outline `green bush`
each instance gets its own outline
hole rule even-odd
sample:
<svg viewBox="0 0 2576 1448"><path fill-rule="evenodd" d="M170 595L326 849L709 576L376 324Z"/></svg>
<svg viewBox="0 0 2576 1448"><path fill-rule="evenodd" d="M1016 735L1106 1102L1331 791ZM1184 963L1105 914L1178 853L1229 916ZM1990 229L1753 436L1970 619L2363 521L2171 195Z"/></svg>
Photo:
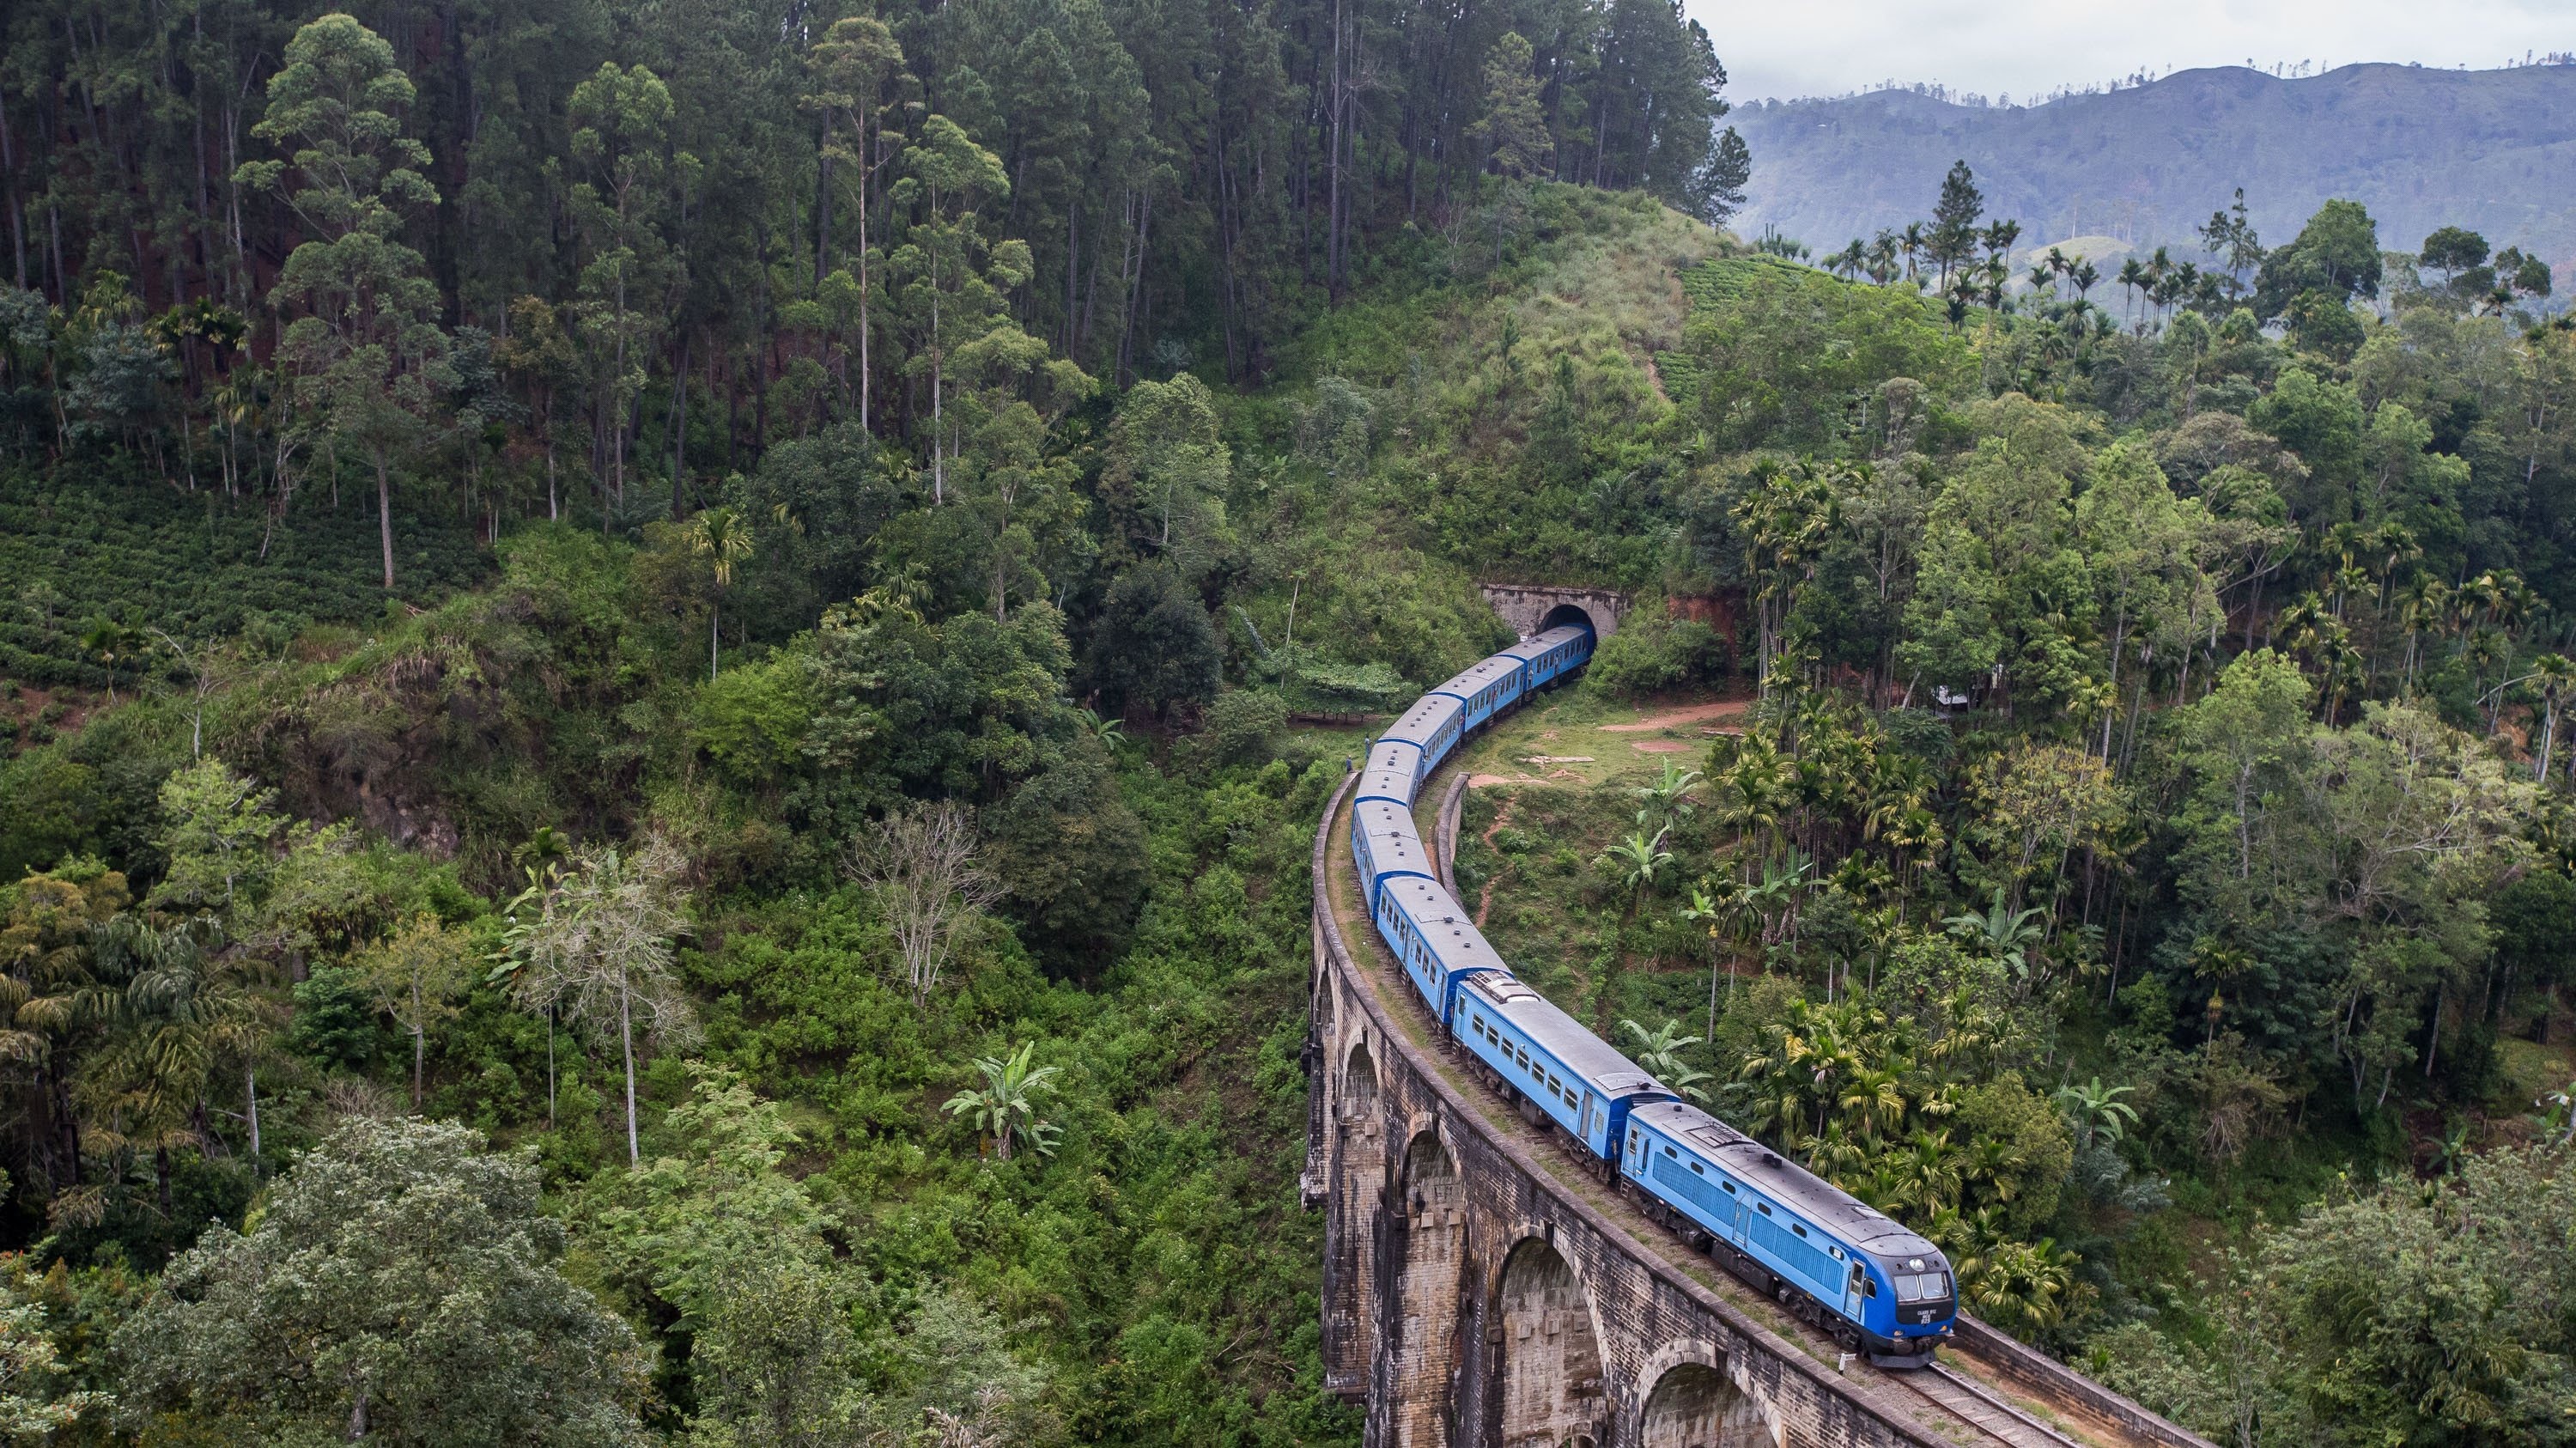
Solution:
<svg viewBox="0 0 2576 1448"><path fill-rule="evenodd" d="M1710 685L1732 672L1732 649L1711 627L1696 620L1671 617L1650 601L1631 611L1622 630L1601 641L1588 668L1587 686L1606 695L1629 698Z"/></svg>

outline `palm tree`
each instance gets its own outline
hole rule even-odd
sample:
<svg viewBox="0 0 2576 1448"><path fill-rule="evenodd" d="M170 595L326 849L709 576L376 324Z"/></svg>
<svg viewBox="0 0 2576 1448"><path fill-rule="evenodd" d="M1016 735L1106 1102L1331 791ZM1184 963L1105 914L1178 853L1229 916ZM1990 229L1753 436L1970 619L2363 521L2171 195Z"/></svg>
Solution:
<svg viewBox="0 0 2576 1448"><path fill-rule="evenodd" d="M2131 257L2124 260L2115 278L2116 282L2128 292L2128 310L2134 312L2138 294L2148 286L2149 280L2145 267L2138 258Z"/></svg>
<svg viewBox="0 0 2576 1448"><path fill-rule="evenodd" d="M2029 971L2024 951L2045 937L2044 910L2038 907L2011 910L2006 901L2004 887L1997 885L1990 908L1983 913L1971 908L1942 921L1950 934L1981 947L1990 957L2014 966L2017 974L2027 978Z"/></svg>
<svg viewBox="0 0 2576 1448"><path fill-rule="evenodd" d="M116 702L116 672L120 665L127 664L145 645L144 637L136 631L111 618L100 616L92 618L85 627L81 640L81 648L99 663L106 674L108 700L111 705Z"/></svg>
<svg viewBox="0 0 2576 1448"><path fill-rule="evenodd" d="M2077 1123L2080 1149L2089 1149L2097 1135L2115 1144L2123 1138L2126 1126L2135 1124L2139 1118L2135 1108L2117 1098L2133 1091L2131 1086L2105 1086L2098 1073L2087 1084L2061 1086L2052 1096Z"/></svg>
<svg viewBox="0 0 2576 1448"><path fill-rule="evenodd" d="M1906 280L1919 283L1919 259L1928 251L1928 242L1922 222L1909 222L1899 236L1897 244L1903 258Z"/></svg>
<svg viewBox="0 0 2576 1448"><path fill-rule="evenodd" d="M1669 1089L1692 1100L1705 1102L1709 1096L1695 1084L1708 1079L1710 1074L1687 1067L1677 1054L1681 1049L1702 1043L1703 1037L1678 1035L1681 1029L1677 1020L1668 1019L1658 1030L1650 1031L1633 1019L1622 1019L1621 1028L1639 1041L1636 1060Z"/></svg>
<svg viewBox="0 0 2576 1448"><path fill-rule="evenodd" d="M2545 782L2550 766L2556 718L2571 689L2576 689L2576 666L2563 655L2551 652L2532 660L2532 677L2536 683L2543 707L2535 753L2535 780Z"/></svg>
<svg viewBox="0 0 2576 1448"><path fill-rule="evenodd" d="M710 603L710 677L713 681L717 672L721 597L731 584L735 564L752 556L755 541L748 521L732 507L717 507L704 510L693 520L688 537L692 551L710 558L716 592Z"/></svg>
<svg viewBox="0 0 2576 1448"><path fill-rule="evenodd" d="M978 1132L992 1139L997 1160L1011 1161L1016 1143L1042 1156L1053 1155L1061 1130L1037 1116L1037 1097L1054 1089L1053 1081L1062 1071L1057 1066L1032 1067L1033 1041L1006 1059L978 1058L974 1063L986 1080L983 1089L960 1092L943 1105L946 1112L971 1118Z"/></svg>
<svg viewBox="0 0 2576 1448"><path fill-rule="evenodd" d="M1704 926L1712 955L1707 1032L1712 1040L1717 1009L1718 978L1725 963L1720 941L1722 929L1740 939L1747 912L1743 884L1732 879L1713 879L1693 888L1690 900L1677 914L1682 921ZM1724 970L1732 996L1733 971Z"/></svg>

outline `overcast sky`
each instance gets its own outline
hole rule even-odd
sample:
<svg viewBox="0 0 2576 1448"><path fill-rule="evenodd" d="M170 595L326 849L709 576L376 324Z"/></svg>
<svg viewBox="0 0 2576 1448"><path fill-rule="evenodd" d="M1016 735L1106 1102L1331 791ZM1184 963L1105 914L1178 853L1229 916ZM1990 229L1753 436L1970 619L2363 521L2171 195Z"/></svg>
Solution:
<svg viewBox="0 0 2576 1448"><path fill-rule="evenodd" d="M2490 69L2533 52L2576 51L2576 4L2568 0L2059 0L1684 0L1688 11L1706 25L1731 76L1730 100L1837 95L1887 82L1938 82L1963 91L2023 99L2063 85L2107 81L2138 71L2238 64L2389 61Z"/></svg>

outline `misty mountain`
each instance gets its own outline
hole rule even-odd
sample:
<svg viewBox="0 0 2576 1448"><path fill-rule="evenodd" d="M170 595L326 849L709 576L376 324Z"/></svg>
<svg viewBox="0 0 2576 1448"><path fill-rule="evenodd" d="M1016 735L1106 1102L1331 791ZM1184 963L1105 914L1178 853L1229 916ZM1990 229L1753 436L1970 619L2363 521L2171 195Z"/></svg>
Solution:
<svg viewBox="0 0 2576 1448"><path fill-rule="evenodd" d="M1958 158L1970 163L1994 213L2021 219L2024 245L2097 235L2143 245L2191 242L2193 230L2240 187L2266 244L2284 243L2325 199L2357 198L2378 218L2383 248L2412 251L2432 229L2457 223L2549 257L2565 276L2576 255L2576 65L2461 72L2373 63L2290 80L2239 67L2185 71L2134 88L2070 97L2039 106L1976 108L1897 89L1838 99L1748 104L1730 117L1752 150L1755 174L1736 231L1750 237L1769 225L1822 251L1929 214L1944 171Z"/></svg>

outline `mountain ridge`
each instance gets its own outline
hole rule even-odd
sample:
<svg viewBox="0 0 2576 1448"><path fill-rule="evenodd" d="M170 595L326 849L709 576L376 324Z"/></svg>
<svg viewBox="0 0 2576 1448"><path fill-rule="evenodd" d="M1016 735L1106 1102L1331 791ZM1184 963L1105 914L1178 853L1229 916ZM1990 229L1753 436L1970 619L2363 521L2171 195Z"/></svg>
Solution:
<svg viewBox="0 0 2576 1448"><path fill-rule="evenodd" d="M2026 240L2099 232L2144 245L2191 242L2193 230L2243 186L2250 215L2267 243L2285 242L2325 199L2359 199L2379 221L2383 248L2412 251L2436 227L2459 224L2545 255L2565 278L2576 261L2576 65L2465 72L2377 63L2345 66L2318 76L2284 80L2246 67L2202 68L2107 93L2077 94L2032 107L1967 106L1896 88L1842 98L1747 104L1730 118L1752 150L1755 171L1736 228L1749 235L1771 226L1822 251L1929 214L1943 172L1958 158L1970 163L1995 215L2018 217Z"/></svg>

